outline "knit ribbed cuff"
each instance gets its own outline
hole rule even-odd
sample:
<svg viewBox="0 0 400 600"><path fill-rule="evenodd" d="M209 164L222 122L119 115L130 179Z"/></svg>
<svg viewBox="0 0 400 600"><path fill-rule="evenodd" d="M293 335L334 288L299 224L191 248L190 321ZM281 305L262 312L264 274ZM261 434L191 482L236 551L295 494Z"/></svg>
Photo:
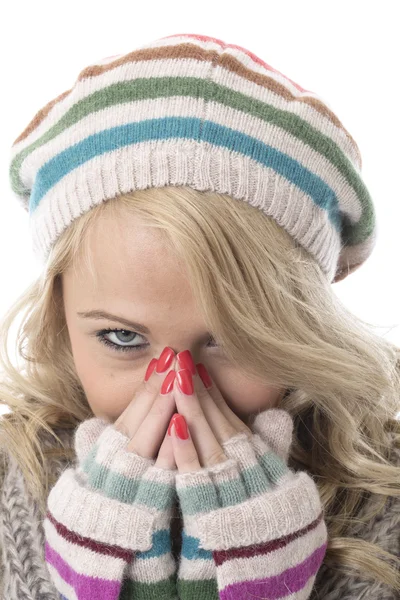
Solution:
<svg viewBox="0 0 400 600"><path fill-rule="evenodd" d="M177 474L176 479L176 487L182 510L184 516L198 514L238 504L248 499L273 489L283 478L287 474L293 475L283 459L270 450L258 434L254 434L249 438L244 432L236 435L221 445L228 457L226 461L192 472Z"/></svg>
<svg viewBox="0 0 400 600"><path fill-rule="evenodd" d="M121 547L130 550L145 551L151 549L156 511L152 512L141 507L126 504L106 497L99 493L84 487L83 482L78 480L78 474L72 469L66 469L50 492L48 499L48 508L55 519L70 530L82 536L96 541Z"/></svg>
<svg viewBox="0 0 400 600"><path fill-rule="evenodd" d="M176 488L182 510L186 534L200 539L200 547L207 550L220 550L266 542L297 531L306 526L320 515L322 508L318 490L314 481L305 471L296 473L289 468L284 459L290 440L290 422L282 411L274 415L284 427L278 429L279 444L274 443L275 451L271 449L274 434L268 434L267 425L263 428L259 419L260 430L266 435L239 433L222 444L227 460L221 463L192 472L176 474Z"/></svg>
<svg viewBox="0 0 400 600"><path fill-rule="evenodd" d="M98 418L94 418L80 423L75 435L75 450L79 461L76 467L65 470L48 496L48 508L54 519L71 531L96 541L136 551L148 551L152 546L152 536L155 530L168 529L175 497L175 478L176 470L168 470L155 466L155 460L143 457L128 450L129 438L113 426Z"/></svg>
<svg viewBox="0 0 400 600"><path fill-rule="evenodd" d="M237 505L216 510L202 516L197 516L197 528L201 548L209 550L223 550L255 544L277 539L295 532L307 526L319 516L322 509L318 490L313 480L304 472L298 472L294 478L288 476L284 483L273 491L257 496ZM188 535L190 535L190 526L186 524Z"/></svg>
<svg viewBox="0 0 400 600"><path fill-rule="evenodd" d="M80 445L84 445L84 438L93 438L95 432L101 431L90 451L86 453L83 461L79 463L77 471L81 474L85 487L101 493L109 498L128 504L139 504L151 510L155 509L161 512L166 511L172 507L175 495L175 476L176 470L163 469L155 466L155 460L143 457L134 452L128 450L129 438L119 431L111 424L101 430L101 422L93 419L82 424L76 438L80 440Z"/></svg>

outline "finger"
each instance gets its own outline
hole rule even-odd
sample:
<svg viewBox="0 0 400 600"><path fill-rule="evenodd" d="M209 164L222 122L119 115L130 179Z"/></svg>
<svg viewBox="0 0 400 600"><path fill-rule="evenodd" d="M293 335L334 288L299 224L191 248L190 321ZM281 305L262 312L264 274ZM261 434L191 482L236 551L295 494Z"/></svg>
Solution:
<svg viewBox="0 0 400 600"><path fill-rule="evenodd" d="M211 378L204 365L200 363L195 365L191 354L188 350L177 355L177 360L181 370L185 369L189 369L193 375L194 392L198 399L208 422L216 438L220 442L225 441L240 432L248 430L251 433L247 426L230 410ZM213 390L217 401L210 395Z"/></svg>
<svg viewBox="0 0 400 600"><path fill-rule="evenodd" d="M173 391L173 383L176 373L175 369L171 369L164 378L159 393L149 409L147 414L134 435L131 439L128 445L128 450L135 452L141 456L151 458L155 456L159 450L171 417L175 411L175 403ZM151 376L158 377L157 373Z"/></svg>
<svg viewBox="0 0 400 600"><path fill-rule="evenodd" d="M171 439L174 454L174 458L179 474L184 473L197 471L201 469L199 458L194 444L190 434L188 425L183 415L175 413L171 419L167 434Z"/></svg>
<svg viewBox="0 0 400 600"><path fill-rule="evenodd" d="M200 376L196 368L193 377L194 391L206 418L217 440L221 443L226 441L235 435L242 432L251 432L247 426L234 414L226 404L217 388L203 365L199 368L203 378L208 377L203 380ZM219 402L219 407L213 397L222 398ZM225 412L230 416L232 418L227 418ZM204 384L205 380L207 384L207 390ZM214 397L210 396L213 391Z"/></svg>
<svg viewBox="0 0 400 600"><path fill-rule="evenodd" d="M173 470L177 468L176 462L175 461L173 445L171 436L166 431L163 442L159 450L157 458L155 464L157 467L169 470Z"/></svg>
<svg viewBox="0 0 400 600"><path fill-rule="evenodd" d="M192 376L191 371L187 369L177 370L173 391L176 405L178 413L183 415L190 431L201 465L206 467L227 460L224 452L205 415L196 393L195 394L193 379L199 375ZM219 421L217 425L222 432L222 437L229 438L236 434L237 432L216 408L215 414ZM176 454L174 459L177 460Z"/></svg>
<svg viewBox="0 0 400 600"><path fill-rule="evenodd" d="M161 385L170 368L173 368L176 357L172 349L165 348L158 359L155 358L150 361L146 374L147 376L150 368L150 375L147 381L143 380L136 392L134 397L123 412L114 423L114 427L130 438L134 436L140 426L147 415L152 405L160 392ZM163 364L166 369L162 372L158 372L159 363Z"/></svg>
<svg viewBox="0 0 400 600"><path fill-rule="evenodd" d="M200 363L196 364L197 377L194 377L195 387L197 393L202 403L204 411L210 423L212 423L215 417L213 414L213 407L216 406L226 419L238 433L246 433L246 435L251 436L253 431L236 415L228 405L221 392L211 377L204 364ZM203 393L203 387L207 392L207 394Z"/></svg>
<svg viewBox="0 0 400 600"><path fill-rule="evenodd" d="M195 389L210 424L214 423L212 412L216 404L220 411L231 424L237 432L244 433L250 437L252 433L251 429L231 410L223 396L210 375L204 364L200 363L195 365L190 351L186 350L177 354L177 361L181 369L189 368L194 376L197 374L199 376L194 378ZM203 394L203 387L207 390L208 394Z"/></svg>

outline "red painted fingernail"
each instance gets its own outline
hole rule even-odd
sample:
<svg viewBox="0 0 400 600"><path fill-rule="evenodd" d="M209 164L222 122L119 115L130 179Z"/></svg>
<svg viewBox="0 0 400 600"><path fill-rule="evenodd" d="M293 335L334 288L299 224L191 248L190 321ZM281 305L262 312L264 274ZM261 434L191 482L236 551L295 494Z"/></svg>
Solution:
<svg viewBox="0 0 400 600"><path fill-rule="evenodd" d="M187 395L192 395L194 391L194 387L191 373L189 369L177 370L177 378L179 386L182 392Z"/></svg>
<svg viewBox="0 0 400 600"><path fill-rule="evenodd" d="M175 433L180 439L185 440L189 438L188 427L184 416L178 413L175 413L172 418L168 430L168 434L171 435L172 424L175 426Z"/></svg>
<svg viewBox="0 0 400 600"><path fill-rule="evenodd" d="M174 414L171 418L168 428L168 435L170 436L172 435L171 432L172 427L174 423L174 417L179 413L174 413Z"/></svg>
<svg viewBox="0 0 400 600"><path fill-rule="evenodd" d="M178 362L181 369L187 369L191 371L192 375L196 375L196 370L193 358L190 351L189 350L185 350L185 351L178 353L177 356Z"/></svg>
<svg viewBox="0 0 400 600"><path fill-rule="evenodd" d="M199 363L195 366L197 367L197 371L204 385L207 389L211 387L212 387L213 384L210 376L206 368L203 363Z"/></svg>
<svg viewBox="0 0 400 600"><path fill-rule="evenodd" d="M176 375L176 371L174 370L169 371L169 372L165 378L161 387L161 395L166 394L170 392L172 390L174 381Z"/></svg>
<svg viewBox="0 0 400 600"><path fill-rule="evenodd" d="M171 364L174 358L175 354L175 353L171 348L167 347L165 347L160 356L158 360L158 362L156 370L157 373L161 373L167 370Z"/></svg>
<svg viewBox="0 0 400 600"><path fill-rule="evenodd" d="M144 379L145 382L148 381L148 380L152 374L158 362L156 358L153 358L150 362L146 371L146 373Z"/></svg>

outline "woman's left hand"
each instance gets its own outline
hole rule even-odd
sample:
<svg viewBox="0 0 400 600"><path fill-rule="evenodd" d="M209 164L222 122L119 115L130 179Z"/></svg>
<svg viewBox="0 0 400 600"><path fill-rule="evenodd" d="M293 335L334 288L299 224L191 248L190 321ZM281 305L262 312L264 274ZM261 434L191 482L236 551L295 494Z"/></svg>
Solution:
<svg viewBox="0 0 400 600"><path fill-rule="evenodd" d="M178 575L178 596L184 600L195 597L264 598L297 596L298 600L305 600L309 598L317 573L325 555L328 534L318 489L312 477L306 472L291 470L287 464L293 432L293 419L287 411L277 408L264 409L254 417L251 431L227 405L215 383L207 389L194 368L178 370L174 383L174 398L179 414L172 418L172 443L174 458L177 467L176 488L183 519L182 546ZM174 435L174 430L186 430L185 421L190 431L187 439L180 439ZM189 392L184 394L179 385Z"/></svg>
<svg viewBox="0 0 400 600"><path fill-rule="evenodd" d="M228 461L221 444L240 433L244 433L250 437L252 432L246 424L230 409L218 388L212 381L204 366L200 362L195 368L178 370L174 383L174 396L178 413L174 413L167 432L172 436L172 443L175 461L179 473L196 472L204 467L208 467ZM188 360L186 364L190 367L190 356L187 356ZM176 433L180 434L187 439L181 439ZM206 389L205 383L210 384Z"/></svg>

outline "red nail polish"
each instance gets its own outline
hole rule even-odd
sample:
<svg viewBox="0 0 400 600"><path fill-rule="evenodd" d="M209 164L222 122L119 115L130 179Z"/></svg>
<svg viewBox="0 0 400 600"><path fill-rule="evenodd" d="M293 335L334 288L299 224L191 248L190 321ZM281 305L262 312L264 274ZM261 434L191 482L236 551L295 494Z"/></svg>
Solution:
<svg viewBox="0 0 400 600"><path fill-rule="evenodd" d="M203 363L199 363L195 366L197 367L197 371L204 385L207 389L212 387L213 383L209 374L206 368Z"/></svg>
<svg viewBox="0 0 400 600"><path fill-rule="evenodd" d="M178 413L174 415L172 419L176 434L180 439L185 440L189 438L189 436L187 424L185 419L183 415L182 415Z"/></svg>
<svg viewBox="0 0 400 600"><path fill-rule="evenodd" d="M167 375L164 380L161 387L161 395L169 393L173 388L173 385L176 374L176 370L171 370Z"/></svg>
<svg viewBox="0 0 400 600"><path fill-rule="evenodd" d="M192 395L194 391L194 388L191 371L187 369L178 370L176 374L179 386L182 392L187 395Z"/></svg>
<svg viewBox="0 0 400 600"><path fill-rule="evenodd" d="M171 348L167 347L165 347L160 356L158 360L158 365L157 363L156 371L157 373L161 373L167 370L171 364L174 358L175 354L175 353Z"/></svg>
<svg viewBox="0 0 400 600"><path fill-rule="evenodd" d="M144 376L144 380L146 383L152 374L158 362L156 358L153 358L150 362L146 371L145 378Z"/></svg>
<svg viewBox="0 0 400 600"><path fill-rule="evenodd" d="M170 422L168 428L168 435L170 436L172 435L171 430L174 423L174 419L177 414L180 414L178 413L173 413L175 414L171 417Z"/></svg>
<svg viewBox="0 0 400 600"><path fill-rule="evenodd" d="M189 350L185 350L185 351L178 353L177 356L178 363L181 369L187 369L194 375L196 374L196 370L193 358L190 351Z"/></svg>

